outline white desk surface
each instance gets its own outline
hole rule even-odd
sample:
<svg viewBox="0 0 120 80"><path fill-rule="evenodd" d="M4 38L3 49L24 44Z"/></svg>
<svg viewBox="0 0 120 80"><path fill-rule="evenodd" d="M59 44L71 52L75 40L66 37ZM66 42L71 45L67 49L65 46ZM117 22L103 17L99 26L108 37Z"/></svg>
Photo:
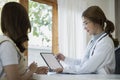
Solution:
<svg viewBox="0 0 120 80"><path fill-rule="evenodd" d="M64 74L53 74L55 73L51 74L52 73L45 75L35 74L34 73L33 78L36 80L120 80L120 75L113 74L107 75L91 74L82 74L78 75Z"/></svg>

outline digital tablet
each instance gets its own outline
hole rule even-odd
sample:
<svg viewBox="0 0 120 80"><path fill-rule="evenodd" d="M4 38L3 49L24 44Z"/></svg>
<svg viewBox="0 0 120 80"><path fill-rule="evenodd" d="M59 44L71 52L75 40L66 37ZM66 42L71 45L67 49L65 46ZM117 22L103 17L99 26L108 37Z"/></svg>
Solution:
<svg viewBox="0 0 120 80"><path fill-rule="evenodd" d="M63 67L60 63L55 57L53 53L40 53L40 54L47 65L49 67L50 71L54 71L52 70L59 68L63 68Z"/></svg>

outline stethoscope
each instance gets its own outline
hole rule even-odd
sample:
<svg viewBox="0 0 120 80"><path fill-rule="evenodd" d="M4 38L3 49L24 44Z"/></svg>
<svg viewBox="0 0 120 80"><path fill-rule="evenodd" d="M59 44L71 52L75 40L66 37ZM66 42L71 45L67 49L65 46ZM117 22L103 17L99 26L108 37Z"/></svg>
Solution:
<svg viewBox="0 0 120 80"><path fill-rule="evenodd" d="M104 33L96 42L93 49L91 56L93 55L95 49L98 42L108 35L107 33Z"/></svg>

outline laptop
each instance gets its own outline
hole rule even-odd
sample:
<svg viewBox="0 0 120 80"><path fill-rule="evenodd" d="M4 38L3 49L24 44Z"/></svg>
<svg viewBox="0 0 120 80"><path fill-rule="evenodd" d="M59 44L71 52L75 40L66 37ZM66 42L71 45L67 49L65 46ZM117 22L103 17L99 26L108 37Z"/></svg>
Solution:
<svg viewBox="0 0 120 80"><path fill-rule="evenodd" d="M49 72L53 72L53 70L59 68L63 68L63 67L60 62L56 59L53 53L45 53L43 52L39 54L41 55L41 56L47 65L49 69Z"/></svg>

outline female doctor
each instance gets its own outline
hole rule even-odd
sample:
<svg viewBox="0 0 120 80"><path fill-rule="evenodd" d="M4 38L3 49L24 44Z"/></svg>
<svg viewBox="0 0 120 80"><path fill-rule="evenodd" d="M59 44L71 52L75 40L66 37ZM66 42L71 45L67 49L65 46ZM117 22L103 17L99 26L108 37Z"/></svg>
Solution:
<svg viewBox="0 0 120 80"><path fill-rule="evenodd" d="M79 60L76 60L68 58L61 54L56 55L57 59L64 61L66 64L70 65L69 66L65 68L59 68L54 70L59 73L62 72L73 73L73 74L90 73L105 74L109 74L114 73L115 67L115 59L114 46L115 48L118 44L118 41L114 39L113 38L111 34L114 30L114 26L112 22L107 19L103 11L97 6L91 6L83 12L82 16L83 18L83 22L85 30L90 34L88 35L92 35L92 37L88 44L86 51L86 52L83 58Z"/></svg>

